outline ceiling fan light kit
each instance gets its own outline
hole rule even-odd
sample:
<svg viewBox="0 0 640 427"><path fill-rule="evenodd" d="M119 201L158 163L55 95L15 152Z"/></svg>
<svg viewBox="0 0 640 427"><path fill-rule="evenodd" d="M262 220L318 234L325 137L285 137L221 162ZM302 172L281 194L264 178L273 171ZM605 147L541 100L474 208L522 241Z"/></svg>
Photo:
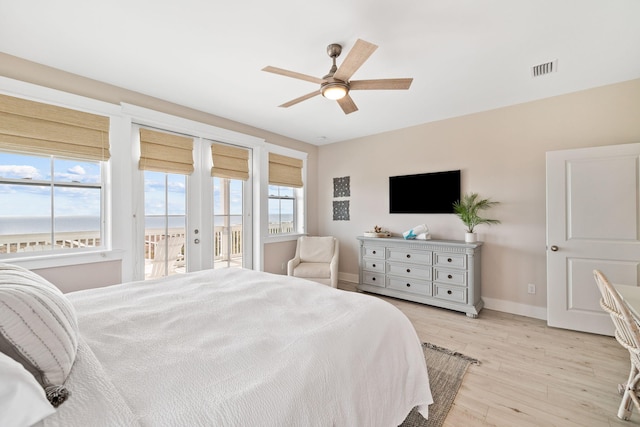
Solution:
<svg viewBox="0 0 640 427"><path fill-rule="evenodd" d="M336 100L346 115L359 110L349 94L350 90L408 90L413 80L412 78L389 79L359 80L349 81L351 77L378 47L371 43L358 39L339 68L336 65L336 58L342 53L342 46L338 44L331 44L327 46L327 54L332 58L333 64L328 74L321 78L316 77L270 66L265 67L262 71L268 72L320 84L320 89L292 100L279 106L286 108L320 94L329 100Z"/></svg>
<svg viewBox="0 0 640 427"><path fill-rule="evenodd" d="M344 82L337 81L333 82L329 82L321 84L321 92L324 97L331 100L337 100L342 98L347 95L349 89L349 85Z"/></svg>

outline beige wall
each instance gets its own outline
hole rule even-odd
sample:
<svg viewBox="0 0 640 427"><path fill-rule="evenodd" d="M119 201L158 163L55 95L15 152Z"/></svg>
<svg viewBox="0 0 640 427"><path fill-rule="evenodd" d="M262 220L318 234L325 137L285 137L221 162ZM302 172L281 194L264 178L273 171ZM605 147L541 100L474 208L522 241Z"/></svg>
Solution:
<svg viewBox="0 0 640 427"><path fill-rule="evenodd" d="M121 267L121 260L113 260L104 262L81 264L70 266L47 268L33 268L32 270L55 285L64 293L118 284L122 282Z"/></svg>
<svg viewBox="0 0 640 427"><path fill-rule="evenodd" d="M399 234L417 224L426 223L435 239L463 239L464 227L455 215L392 215L388 213L388 177L394 175L462 169L462 192L472 191L501 202L489 215L502 221L501 225L478 227L480 239L484 241L482 267L482 292L487 306L539 317L544 316L546 304L545 152L556 150L640 142L640 79L481 113L446 120L320 147L318 165L319 175L318 180L319 234L334 235L341 239L340 270L343 278L357 280L358 266L356 236L378 225ZM332 221L332 178L351 176L350 221ZM527 293L527 283L537 284L537 292L534 296ZM429 197L429 189L416 189L416 197Z"/></svg>

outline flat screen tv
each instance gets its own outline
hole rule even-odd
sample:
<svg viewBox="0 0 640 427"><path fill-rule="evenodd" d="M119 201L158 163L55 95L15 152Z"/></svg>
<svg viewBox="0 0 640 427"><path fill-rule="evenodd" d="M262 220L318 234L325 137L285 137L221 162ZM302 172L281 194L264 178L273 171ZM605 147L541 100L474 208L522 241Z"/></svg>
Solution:
<svg viewBox="0 0 640 427"><path fill-rule="evenodd" d="M460 170L448 171L389 177L389 199L390 213L422 213L431 214L454 213L452 204L460 199Z"/></svg>

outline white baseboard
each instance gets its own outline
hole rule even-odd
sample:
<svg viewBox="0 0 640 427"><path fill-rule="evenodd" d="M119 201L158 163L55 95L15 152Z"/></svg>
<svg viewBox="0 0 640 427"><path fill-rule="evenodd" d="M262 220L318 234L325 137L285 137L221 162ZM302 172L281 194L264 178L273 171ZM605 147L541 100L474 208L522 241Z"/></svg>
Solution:
<svg viewBox="0 0 640 427"><path fill-rule="evenodd" d="M359 275L355 274L339 272L338 277L339 280L356 284L358 284L359 280Z"/></svg>
<svg viewBox="0 0 640 427"><path fill-rule="evenodd" d="M482 298L485 304L484 308L533 318L543 320L547 320L547 311L546 307L533 306L519 303L491 298L483 297Z"/></svg>
<svg viewBox="0 0 640 427"><path fill-rule="evenodd" d="M547 321L547 311L546 307L533 306L514 302L491 298L483 297L484 304L484 308L538 319ZM358 274L353 274L340 272L338 276L340 281L356 284L359 282L359 278Z"/></svg>

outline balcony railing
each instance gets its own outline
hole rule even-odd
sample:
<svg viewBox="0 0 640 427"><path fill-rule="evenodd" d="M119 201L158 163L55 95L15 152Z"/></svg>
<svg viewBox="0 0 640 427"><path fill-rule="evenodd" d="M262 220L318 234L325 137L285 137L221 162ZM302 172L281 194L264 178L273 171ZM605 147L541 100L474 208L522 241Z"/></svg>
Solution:
<svg viewBox="0 0 640 427"><path fill-rule="evenodd" d="M54 249L94 247L100 245L100 231L75 231L73 232L60 232L55 234L55 241L52 247L51 237L50 233L21 234L9 235L0 235L0 254L45 251Z"/></svg>
<svg viewBox="0 0 640 427"><path fill-rule="evenodd" d="M51 233L40 233L5 235L0 235L0 254L48 251L53 249L74 248L87 248L100 246L100 231L75 231L73 232L55 232L55 241L52 247ZM228 241L224 236L224 227L220 226L214 227L214 261L222 260L228 253L231 258L242 257L242 225L235 225L230 227L231 238L229 248L226 247ZM157 245L165 237L165 229L145 229L145 260L153 260L156 254ZM269 224L269 235L293 232L293 223L284 223L280 224ZM181 237L184 245L185 228L171 228L167 230L170 237ZM184 246L181 247L180 253L184 256Z"/></svg>

